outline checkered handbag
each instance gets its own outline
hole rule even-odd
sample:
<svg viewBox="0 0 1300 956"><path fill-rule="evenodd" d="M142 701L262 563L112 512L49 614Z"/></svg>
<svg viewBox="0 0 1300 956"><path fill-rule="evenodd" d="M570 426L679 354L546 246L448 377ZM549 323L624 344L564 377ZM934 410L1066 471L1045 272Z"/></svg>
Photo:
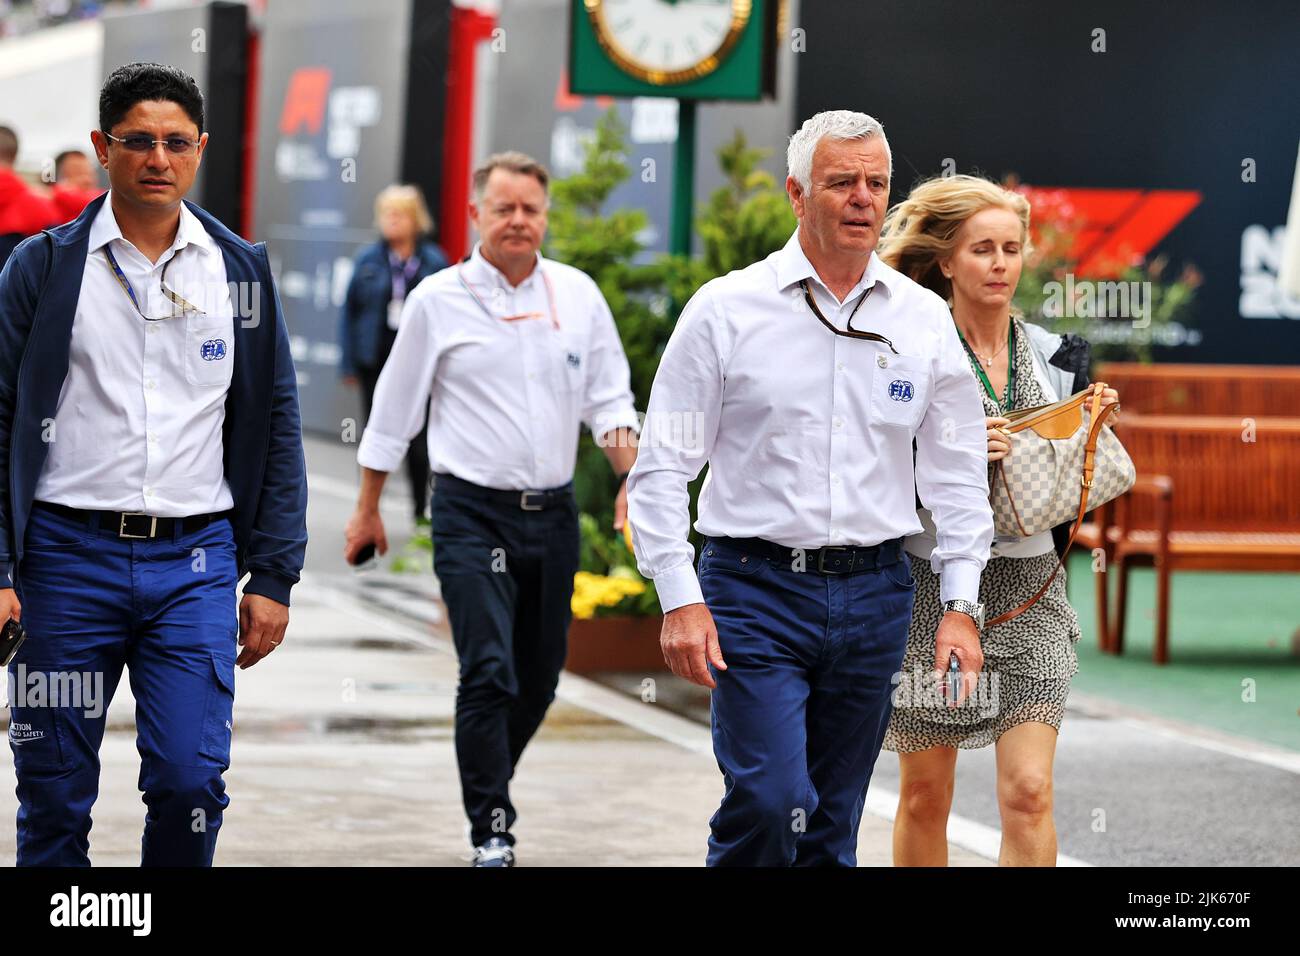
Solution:
<svg viewBox="0 0 1300 956"><path fill-rule="evenodd" d="M1067 552L1087 511L1121 496L1135 484L1136 472L1132 460L1105 420L1120 407L1118 402L1102 409L1100 403L1105 383L1094 383L1090 388L1054 404L1009 412L1006 430L1015 436L1013 453L995 463L990 500L998 534L1029 536L1072 520ZM1024 613L1045 594L1065 560L1062 554L1053 572L1035 595L1018 607L985 622L986 630Z"/></svg>
<svg viewBox="0 0 1300 956"><path fill-rule="evenodd" d="M1100 394L1106 383L1096 383L1091 387L1055 404L1010 412L1008 430L1014 437L1014 453L995 463L990 500L998 534L1030 536L1076 518L1080 521L1087 511L1114 499L1130 489L1136 480L1135 465L1106 421L1119 403L1100 409Z"/></svg>

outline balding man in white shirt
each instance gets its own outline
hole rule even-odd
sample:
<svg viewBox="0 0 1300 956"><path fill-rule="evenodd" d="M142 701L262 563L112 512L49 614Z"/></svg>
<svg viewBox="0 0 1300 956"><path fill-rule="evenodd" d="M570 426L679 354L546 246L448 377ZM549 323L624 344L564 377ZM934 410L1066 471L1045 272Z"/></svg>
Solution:
<svg viewBox="0 0 1300 956"><path fill-rule="evenodd" d="M986 477L986 431L981 403L944 301L881 262L874 252L887 207L892 161L882 127L866 114L836 110L811 117L790 140L787 190L800 225L785 247L764 260L708 283L688 303L667 346L653 386L639 453L629 481L630 515L640 569L654 580L665 614L661 643L672 672L712 689L713 745L727 788L710 828L709 865L855 865L858 826L871 773L890 715L890 696L905 650L914 590L902 538L919 530L916 495L935 515L939 545L932 558L947 609L936 639L936 665L944 670L954 653L966 673L980 670L978 584L993 532ZM708 462L696 528L704 537L697 573L688 539L688 484Z"/></svg>
<svg viewBox="0 0 1300 956"><path fill-rule="evenodd" d="M548 173L540 163L518 152L493 155L475 171L471 217L482 239L467 262L427 277L407 298L391 354L376 385L373 407L357 454L364 476L357 511L348 525L345 555L352 562L369 545L388 548L377 506L386 474L400 464L429 407L428 444L435 484L432 512L434 562L460 663L455 729L456 749L476 866L513 866L515 812L507 788L523 749L544 718L565 660L574 575L578 567L579 535L572 484L580 424L588 425L618 476L614 526L621 529L626 512L625 479L635 456L636 417L627 362L608 306L594 280L575 268L543 258L538 251L546 230Z"/></svg>

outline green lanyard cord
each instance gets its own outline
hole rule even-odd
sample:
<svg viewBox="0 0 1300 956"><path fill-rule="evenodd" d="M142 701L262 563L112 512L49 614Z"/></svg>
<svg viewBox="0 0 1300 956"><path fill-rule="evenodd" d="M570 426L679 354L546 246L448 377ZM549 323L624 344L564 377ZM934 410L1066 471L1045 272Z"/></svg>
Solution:
<svg viewBox="0 0 1300 956"><path fill-rule="evenodd" d="M1008 338L1008 375L1001 408L1005 411L1012 409L1015 395L1015 367L1014 320L1009 323ZM965 339L958 326L958 335L972 362L977 375L990 398L997 404L998 400L990 381L979 360Z"/></svg>

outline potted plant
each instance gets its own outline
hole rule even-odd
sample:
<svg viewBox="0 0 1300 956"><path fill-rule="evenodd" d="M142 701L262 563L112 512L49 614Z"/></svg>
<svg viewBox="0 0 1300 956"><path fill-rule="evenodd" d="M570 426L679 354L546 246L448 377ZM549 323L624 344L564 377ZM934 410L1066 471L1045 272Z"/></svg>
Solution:
<svg viewBox="0 0 1300 956"><path fill-rule="evenodd" d="M659 637L662 620L653 583L641 577L634 565L634 558L621 537L611 530L607 533L594 516L583 512L579 518L581 537L580 569L575 576L569 644L566 668L579 674L603 671L658 671L666 668L659 645Z"/></svg>

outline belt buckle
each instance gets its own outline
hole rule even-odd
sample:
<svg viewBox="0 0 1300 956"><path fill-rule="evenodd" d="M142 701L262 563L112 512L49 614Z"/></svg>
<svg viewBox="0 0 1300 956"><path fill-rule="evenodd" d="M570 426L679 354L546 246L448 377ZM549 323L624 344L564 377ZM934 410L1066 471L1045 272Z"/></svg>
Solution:
<svg viewBox="0 0 1300 956"><path fill-rule="evenodd" d="M833 570L825 568L825 559L828 552L851 553L852 549L840 546L833 547L824 547L819 550L817 562L817 569L819 573L826 574L840 574L849 573L852 569L854 561L850 556L848 567L843 570Z"/></svg>
<svg viewBox="0 0 1300 956"><path fill-rule="evenodd" d="M520 509L526 511L540 511L544 509L545 492L536 491L522 491L520 497ZM529 504L529 495L537 496L540 500L538 504L532 505Z"/></svg>
<svg viewBox="0 0 1300 956"><path fill-rule="evenodd" d="M151 539L156 536L157 521L157 517L141 513L122 513L120 519L119 534L119 538L137 539L142 540ZM126 531L126 523L128 518L135 518L133 517L150 518L149 530L147 534L131 534Z"/></svg>

